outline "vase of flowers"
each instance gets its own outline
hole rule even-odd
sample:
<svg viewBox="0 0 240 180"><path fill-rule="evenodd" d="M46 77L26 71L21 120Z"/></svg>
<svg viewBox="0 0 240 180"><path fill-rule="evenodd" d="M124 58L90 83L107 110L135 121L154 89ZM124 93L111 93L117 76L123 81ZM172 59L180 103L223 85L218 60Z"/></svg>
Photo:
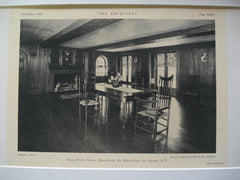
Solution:
<svg viewBox="0 0 240 180"><path fill-rule="evenodd" d="M117 87L121 86L121 76L119 72L118 72L114 78L113 73L111 73L111 75L108 81L111 85L112 84L113 87Z"/></svg>

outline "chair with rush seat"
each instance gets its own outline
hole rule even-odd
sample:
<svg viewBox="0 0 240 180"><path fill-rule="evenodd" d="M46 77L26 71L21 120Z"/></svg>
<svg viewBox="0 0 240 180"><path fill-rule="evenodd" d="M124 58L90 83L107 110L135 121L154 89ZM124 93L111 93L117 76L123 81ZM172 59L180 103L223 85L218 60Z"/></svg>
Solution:
<svg viewBox="0 0 240 180"><path fill-rule="evenodd" d="M172 89L173 75L169 77L160 77L160 80L158 88L158 92L154 100L135 98L137 107L136 114L135 127L135 131L140 130L153 134L154 139L156 139L156 136L161 133L166 132L166 136L168 136L168 130L170 113L171 101Z"/></svg>
<svg viewBox="0 0 240 180"><path fill-rule="evenodd" d="M82 88L79 88L80 95L79 104L79 117L82 118L82 110L84 106L85 112L85 122L87 122L88 112L91 106L92 107L97 107L98 111L100 109L100 105L99 98L98 94L95 93L92 87L92 86L87 83L84 83L82 86Z"/></svg>

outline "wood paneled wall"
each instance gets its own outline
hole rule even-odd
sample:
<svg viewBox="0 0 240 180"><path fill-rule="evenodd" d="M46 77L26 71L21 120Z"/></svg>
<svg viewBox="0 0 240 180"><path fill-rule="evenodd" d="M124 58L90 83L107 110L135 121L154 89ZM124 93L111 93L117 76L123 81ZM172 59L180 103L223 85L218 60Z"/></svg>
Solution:
<svg viewBox="0 0 240 180"><path fill-rule="evenodd" d="M211 47L213 48L207 47L209 48L197 48L180 50L177 52L178 56L178 66L177 70L178 82L178 87L181 89L185 89L182 87L186 86L186 83L188 83L187 78L189 76L195 76L199 77L200 83L205 83L203 84L211 85L215 83L216 79L215 64L216 66L215 59L215 48ZM202 55L203 57L203 53L207 53L207 62L203 63L201 60Z"/></svg>
<svg viewBox="0 0 240 180"><path fill-rule="evenodd" d="M177 92L179 96L184 96L185 92L190 90L192 90L188 88L198 88L195 90L198 96L200 103L202 103L214 106L216 98L216 72L215 51L215 47L207 46L208 47L200 46L192 48L191 47L179 49L177 52L177 79ZM201 58L205 52L207 56L207 62L202 62ZM197 84L193 84L193 80L194 78Z"/></svg>
<svg viewBox="0 0 240 180"><path fill-rule="evenodd" d="M26 50L24 51L29 53L28 56L26 70L26 81L25 79L26 85L26 95L40 94L47 93L48 91L48 79L49 73L48 64L50 61L50 49L44 49L39 46L33 46L29 47L21 47L21 48ZM30 52L34 51L34 53Z"/></svg>

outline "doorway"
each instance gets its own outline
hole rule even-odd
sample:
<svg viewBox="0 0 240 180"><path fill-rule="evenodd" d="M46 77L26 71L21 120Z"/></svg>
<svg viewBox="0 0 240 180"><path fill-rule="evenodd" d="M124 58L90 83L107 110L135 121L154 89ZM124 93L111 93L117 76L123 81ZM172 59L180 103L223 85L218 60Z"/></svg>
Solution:
<svg viewBox="0 0 240 180"><path fill-rule="evenodd" d="M125 82L131 83L132 81L132 56L122 56L121 59L121 73L122 81Z"/></svg>
<svg viewBox="0 0 240 180"><path fill-rule="evenodd" d="M19 96L21 96L26 95L27 87L27 55L24 51L20 50L19 63Z"/></svg>
<svg viewBox="0 0 240 180"><path fill-rule="evenodd" d="M177 61L177 53L175 52L161 52L163 53L158 53L156 56L156 76L157 76L156 81L157 87L159 84L160 76L164 77L168 77L172 75L174 76L173 81L173 87L172 85L173 91L173 95L177 94L176 93L176 79Z"/></svg>

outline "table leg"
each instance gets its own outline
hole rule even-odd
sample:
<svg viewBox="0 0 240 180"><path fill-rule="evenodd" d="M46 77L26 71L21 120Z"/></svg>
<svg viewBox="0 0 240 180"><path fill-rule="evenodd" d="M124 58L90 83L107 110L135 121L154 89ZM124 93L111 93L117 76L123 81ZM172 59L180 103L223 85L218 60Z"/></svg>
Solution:
<svg viewBox="0 0 240 180"><path fill-rule="evenodd" d="M79 102L79 128L82 120L82 115L81 110L82 112L81 104Z"/></svg>
<svg viewBox="0 0 240 180"><path fill-rule="evenodd" d="M125 129L125 124L127 120L127 102L126 97L122 97L122 101L124 114L123 121L123 129Z"/></svg>
<svg viewBox="0 0 240 180"><path fill-rule="evenodd" d="M87 120L88 116L87 118L88 114L88 109L87 102L86 100L85 113L85 123L87 126Z"/></svg>

